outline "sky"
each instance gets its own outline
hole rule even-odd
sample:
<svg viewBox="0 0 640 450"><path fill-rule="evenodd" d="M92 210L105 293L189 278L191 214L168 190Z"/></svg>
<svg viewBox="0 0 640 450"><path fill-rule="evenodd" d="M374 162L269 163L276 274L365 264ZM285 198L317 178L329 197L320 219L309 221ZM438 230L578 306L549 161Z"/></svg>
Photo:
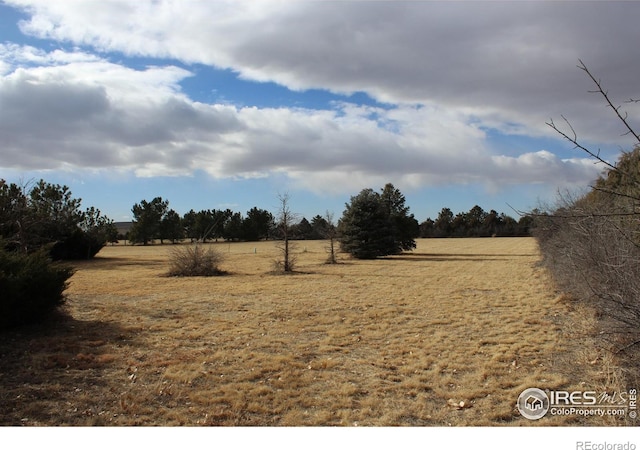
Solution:
<svg viewBox="0 0 640 450"><path fill-rule="evenodd" d="M84 207L95 206L114 221L130 221L132 204L159 196L181 215L192 209L230 209L244 213L255 206L277 212L279 195L289 194L291 210L307 218L330 211L339 219L348 200L365 188L380 189L388 182L401 190L418 221L436 217L443 206L462 213L476 205L512 215L552 202L559 191L583 191L604 170L545 124L551 120L560 125L566 117L581 141L611 162L635 144L594 90L594 85L577 66L581 59L633 121L640 105L625 101L639 97L640 2L328 1L103 0L99 1L0 0L0 178L21 184L40 179L68 186Z"/></svg>

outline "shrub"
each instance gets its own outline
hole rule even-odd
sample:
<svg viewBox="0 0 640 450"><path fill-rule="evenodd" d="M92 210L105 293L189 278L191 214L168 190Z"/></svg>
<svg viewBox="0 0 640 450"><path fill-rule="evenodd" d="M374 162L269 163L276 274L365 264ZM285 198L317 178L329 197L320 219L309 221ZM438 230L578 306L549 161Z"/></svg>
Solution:
<svg viewBox="0 0 640 450"><path fill-rule="evenodd" d="M106 240L94 235L84 232L78 228L70 236L63 240L55 242L51 248L50 255L53 260L72 260L91 259L105 246Z"/></svg>
<svg viewBox="0 0 640 450"><path fill-rule="evenodd" d="M0 245L0 317L0 329L18 325L37 322L45 318L52 312L63 304L65 300L63 292L68 286L67 280L72 276L73 272L72 268L51 262L47 248L29 254L5 250L3 245Z"/></svg>
<svg viewBox="0 0 640 450"><path fill-rule="evenodd" d="M588 197L576 200L565 200L564 205L549 214L537 218L535 232L543 257L543 262L553 275L560 289L592 304L600 316L601 336L609 341L616 349L621 350L640 343L640 276L640 248L636 230L637 216L616 216L614 202L609 199L609 203L588 201Z"/></svg>
<svg viewBox="0 0 640 450"><path fill-rule="evenodd" d="M170 252L170 265L169 276L214 276L223 275L226 273L218 268L223 260L223 255L212 247L195 244L193 245L175 247Z"/></svg>
<svg viewBox="0 0 640 450"><path fill-rule="evenodd" d="M596 86L595 92L600 94L628 132L624 133L633 137L637 144L632 151L622 153L617 163L613 164L600 156L600 150L591 149L581 144L575 130L567 119L562 117L566 126L559 127L552 120L546 123L569 142L606 168L605 173L597 179L586 194L578 197L561 199L559 207L536 217L535 230L545 263L562 289L570 292L578 299L591 301L599 316L600 334L609 339L619 354L626 350L635 368L632 372L637 374L637 355L640 348L640 255L640 142L640 135L632 127L627 113L613 103L607 91L581 60L579 68L584 71Z"/></svg>

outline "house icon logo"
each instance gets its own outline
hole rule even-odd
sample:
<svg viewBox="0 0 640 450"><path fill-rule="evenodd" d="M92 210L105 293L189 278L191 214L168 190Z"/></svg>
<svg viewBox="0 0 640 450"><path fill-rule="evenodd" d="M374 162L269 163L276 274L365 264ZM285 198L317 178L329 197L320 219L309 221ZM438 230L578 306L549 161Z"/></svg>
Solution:
<svg viewBox="0 0 640 450"><path fill-rule="evenodd" d="M547 395L543 390L536 388L528 388L522 392L518 398L517 407L521 415L526 418L532 420L536 420L542 418L549 411L549 399Z"/></svg>

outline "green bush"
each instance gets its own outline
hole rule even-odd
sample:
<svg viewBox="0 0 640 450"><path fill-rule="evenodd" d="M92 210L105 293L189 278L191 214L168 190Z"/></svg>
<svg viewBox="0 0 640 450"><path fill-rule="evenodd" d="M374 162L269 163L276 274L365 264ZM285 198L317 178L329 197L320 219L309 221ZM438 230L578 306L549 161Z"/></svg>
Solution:
<svg viewBox="0 0 640 450"><path fill-rule="evenodd" d="M43 248L36 252L29 254L5 250L4 245L0 245L0 329L7 328L13 326L37 322L45 318L52 312L63 304L65 300L63 292L68 286L67 280L72 276L73 272L72 268L51 262L48 250Z"/></svg>
<svg viewBox="0 0 640 450"><path fill-rule="evenodd" d="M66 239L55 242L51 247L50 256L54 261L63 260L74 260L91 259L105 246L106 240L94 234L90 234L83 231L78 228L71 233Z"/></svg>

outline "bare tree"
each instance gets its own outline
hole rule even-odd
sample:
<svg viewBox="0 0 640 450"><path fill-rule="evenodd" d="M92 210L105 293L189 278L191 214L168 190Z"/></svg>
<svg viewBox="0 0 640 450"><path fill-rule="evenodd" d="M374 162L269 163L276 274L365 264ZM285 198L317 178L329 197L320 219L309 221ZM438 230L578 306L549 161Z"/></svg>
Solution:
<svg viewBox="0 0 640 450"><path fill-rule="evenodd" d="M337 264L336 251L336 246L338 234L337 228L334 222L334 213L327 210L325 214L324 218L326 222L326 228L323 233L325 238L329 240L329 245L327 249L329 255L326 262L329 264Z"/></svg>
<svg viewBox="0 0 640 450"><path fill-rule="evenodd" d="M294 246L290 241L291 235L291 229L298 217L299 216L291 211L289 193L278 194L279 207L276 218L277 222L277 228L279 229L282 240L277 246L281 252L282 258L276 261L276 268L280 271L286 273L290 273L294 271L296 259L292 253Z"/></svg>

